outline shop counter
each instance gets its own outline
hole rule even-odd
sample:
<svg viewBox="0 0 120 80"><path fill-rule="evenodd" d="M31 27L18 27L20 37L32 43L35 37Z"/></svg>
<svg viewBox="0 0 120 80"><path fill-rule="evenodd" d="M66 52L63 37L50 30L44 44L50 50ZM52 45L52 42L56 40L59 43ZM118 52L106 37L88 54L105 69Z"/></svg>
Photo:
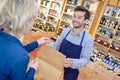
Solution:
<svg viewBox="0 0 120 80"><path fill-rule="evenodd" d="M79 79L77 80L120 80L120 77L118 76L114 73L107 70L108 67L110 67L106 64L102 62L91 62L85 67L80 69ZM120 73L120 70L118 69L116 69L117 74L119 71Z"/></svg>

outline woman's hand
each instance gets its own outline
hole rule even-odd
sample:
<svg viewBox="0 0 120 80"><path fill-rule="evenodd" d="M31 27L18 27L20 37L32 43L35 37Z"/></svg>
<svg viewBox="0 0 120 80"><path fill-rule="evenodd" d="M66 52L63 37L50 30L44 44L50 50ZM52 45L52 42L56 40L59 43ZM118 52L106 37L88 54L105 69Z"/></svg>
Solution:
<svg viewBox="0 0 120 80"><path fill-rule="evenodd" d="M45 44L46 43L50 43L52 41L47 37L43 37L37 40L37 41L39 45Z"/></svg>
<svg viewBox="0 0 120 80"><path fill-rule="evenodd" d="M30 63L30 67L35 69L35 71L37 71L39 64L37 60L32 60Z"/></svg>

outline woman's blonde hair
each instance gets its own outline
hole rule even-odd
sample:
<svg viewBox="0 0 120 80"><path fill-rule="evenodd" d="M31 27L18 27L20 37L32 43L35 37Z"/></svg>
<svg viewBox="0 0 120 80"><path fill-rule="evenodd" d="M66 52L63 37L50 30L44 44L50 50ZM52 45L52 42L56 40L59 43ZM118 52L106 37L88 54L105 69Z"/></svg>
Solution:
<svg viewBox="0 0 120 80"><path fill-rule="evenodd" d="M3 7L4 7L6 2L8 1L6 0L0 0L0 14L2 11Z"/></svg>
<svg viewBox="0 0 120 80"><path fill-rule="evenodd" d="M7 30L11 31L20 36L24 34L26 30L25 22L29 19L36 15L37 15L37 9L38 11L37 7L38 9L38 4L37 0L8 0L10 1L6 0L2 0L5 1L2 9L0 9L1 10L0 15L0 24L1 28L7 29ZM0 3L1 6L3 3Z"/></svg>

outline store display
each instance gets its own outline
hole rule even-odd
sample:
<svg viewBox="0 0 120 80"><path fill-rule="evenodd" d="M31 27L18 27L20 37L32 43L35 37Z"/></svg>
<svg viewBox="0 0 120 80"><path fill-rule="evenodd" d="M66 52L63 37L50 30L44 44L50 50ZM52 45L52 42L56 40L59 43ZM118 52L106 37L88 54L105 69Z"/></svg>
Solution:
<svg viewBox="0 0 120 80"><path fill-rule="evenodd" d="M114 34L114 33L115 32L110 29L108 29L105 27L100 26L98 29L97 34L101 35L108 38L113 38Z"/></svg>
<svg viewBox="0 0 120 80"><path fill-rule="evenodd" d="M116 29L119 25L119 22L115 19L104 16L103 16L100 22L100 24L104 25L104 26L112 29Z"/></svg>
<svg viewBox="0 0 120 80"><path fill-rule="evenodd" d="M91 24L90 22L86 22L84 25L85 29L88 30Z"/></svg>
<svg viewBox="0 0 120 80"><path fill-rule="evenodd" d="M41 0L40 3L40 9L39 14L37 18L38 19L37 22L34 23L34 25L35 27L40 29L41 30L46 31L55 32L55 36L57 36L57 29L59 21L59 17L61 16L61 12L63 8L63 5L65 1L63 0Z"/></svg>
<svg viewBox="0 0 120 80"><path fill-rule="evenodd" d="M70 27L70 25L72 17L74 10L75 5L73 4L71 4L77 0L66 0L64 6L60 19L59 25L57 33L57 35L60 35L63 29L69 27ZM73 2L72 3L72 1L73 1Z"/></svg>
<svg viewBox="0 0 120 80"><path fill-rule="evenodd" d="M114 56L109 53L106 53L100 50L96 49L94 49L93 54L93 55L90 60L95 63L97 63L96 66L98 65L98 66L107 71L110 73L115 74L113 75L118 76L119 72L118 70L120 69L120 58Z"/></svg>
<svg viewBox="0 0 120 80"><path fill-rule="evenodd" d="M96 11L98 4L99 3L91 0L90 2L90 0L86 0L83 6L87 8L89 11L94 12Z"/></svg>
<svg viewBox="0 0 120 80"><path fill-rule="evenodd" d="M41 11L41 13L47 13L48 9L44 7L40 7L40 11L39 10L38 15Z"/></svg>
<svg viewBox="0 0 120 80"><path fill-rule="evenodd" d="M55 24L57 23L57 20L54 20L56 19L50 16L48 16L47 21L54 25Z"/></svg>
<svg viewBox="0 0 120 80"><path fill-rule="evenodd" d="M50 7L50 1L48 0L44 0L42 4L43 6Z"/></svg>
<svg viewBox="0 0 120 80"><path fill-rule="evenodd" d="M64 28L62 29L67 28L70 26L66 25L62 25L61 23L60 28Z"/></svg>
<svg viewBox="0 0 120 80"><path fill-rule="evenodd" d="M67 0L67 4L68 4L76 6L81 4L82 2L82 0Z"/></svg>
<svg viewBox="0 0 120 80"><path fill-rule="evenodd" d="M97 10L98 4L99 6L99 1L87 0L85 0L83 6L90 11L91 15L90 16L90 20L89 21L85 23L85 29L89 31L91 27L92 23L93 25L93 20Z"/></svg>
<svg viewBox="0 0 120 80"><path fill-rule="evenodd" d="M113 42L110 47L112 49L116 51L120 52L120 43L114 42Z"/></svg>
<svg viewBox="0 0 120 80"><path fill-rule="evenodd" d="M115 40L119 42L120 42L120 32L117 32L115 36Z"/></svg>
<svg viewBox="0 0 120 80"><path fill-rule="evenodd" d="M73 7L69 7L65 9L67 9L65 12L69 15L73 15L74 11L74 8Z"/></svg>
<svg viewBox="0 0 120 80"><path fill-rule="evenodd" d="M101 48L97 48L101 50L102 46L103 48L105 45L106 49L105 47L104 50L106 53L114 54L118 54L119 56L120 50L120 45L119 47L120 43L120 39L119 41L120 36L119 31L120 27L118 26L120 26L119 17L120 19L119 15L119 11L120 13L119 7L114 5L106 4L106 8L105 8L101 19L95 35L95 46L97 46L101 47ZM111 63L114 63L114 61L110 61L109 63L105 62L106 63L110 65L111 67ZM113 68L113 65L112 66Z"/></svg>
<svg viewBox="0 0 120 80"><path fill-rule="evenodd" d="M96 42L106 47L109 47L110 45L110 40L109 42L106 38L98 36L97 36L95 40L95 42Z"/></svg>
<svg viewBox="0 0 120 80"><path fill-rule="evenodd" d="M111 16L116 18L120 18L120 11L119 7L108 5L105 10L104 15L106 15Z"/></svg>
<svg viewBox="0 0 120 80"><path fill-rule="evenodd" d="M58 15L57 11L50 9L49 13L48 14L54 17L58 17Z"/></svg>
<svg viewBox="0 0 120 80"><path fill-rule="evenodd" d="M60 7L60 3L58 3L54 2L53 4L52 2L52 9L57 10L55 11L59 11Z"/></svg>
<svg viewBox="0 0 120 80"><path fill-rule="evenodd" d="M100 60L103 60L106 54L104 52L96 50L95 48L93 51L93 54L90 60L94 62L96 62Z"/></svg>
<svg viewBox="0 0 120 80"><path fill-rule="evenodd" d="M120 9L118 9L116 16L116 18L120 18Z"/></svg>
<svg viewBox="0 0 120 80"><path fill-rule="evenodd" d="M68 23L71 23L72 17L68 15L63 15L62 18L62 20Z"/></svg>

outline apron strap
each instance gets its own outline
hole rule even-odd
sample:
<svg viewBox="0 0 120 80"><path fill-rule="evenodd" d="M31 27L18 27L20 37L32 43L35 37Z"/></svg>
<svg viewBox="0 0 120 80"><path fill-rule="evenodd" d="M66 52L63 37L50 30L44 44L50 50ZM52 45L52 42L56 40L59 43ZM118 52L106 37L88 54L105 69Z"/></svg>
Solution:
<svg viewBox="0 0 120 80"><path fill-rule="evenodd" d="M64 39L67 37L71 30L69 30Z"/></svg>
<svg viewBox="0 0 120 80"><path fill-rule="evenodd" d="M82 37L80 44L81 47L85 34L85 31L84 30Z"/></svg>

